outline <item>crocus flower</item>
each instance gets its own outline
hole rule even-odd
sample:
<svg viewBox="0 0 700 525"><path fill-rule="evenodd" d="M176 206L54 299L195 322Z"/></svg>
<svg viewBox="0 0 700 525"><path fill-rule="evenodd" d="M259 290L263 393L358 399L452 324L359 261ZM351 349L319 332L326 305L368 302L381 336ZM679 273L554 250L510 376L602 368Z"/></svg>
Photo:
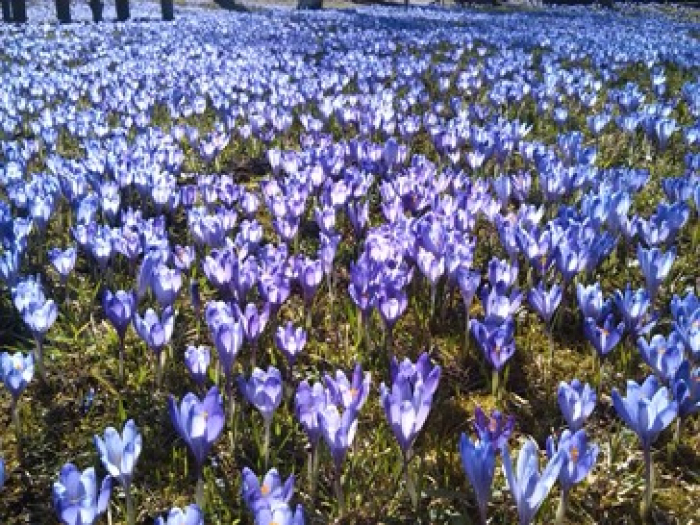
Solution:
<svg viewBox="0 0 700 525"><path fill-rule="evenodd" d="M263 331L267 323L269 316L269 304L266 303L259 311L253 303L248 303L245 310L241 310L238 305L234 305L236 312L241 323L246 337L250 342L255 343Z"/></svg>
<svg viewBox="0 0 700 525"><path fill-rule="evenodd" d="M462 433L459 448L463 469L473 487L482 524L487 524L487 508L491 495L495 466L495 450L491 443L482 440L478 440L474 443L464 434Z"/></svg>
<svg viewBox="0 0 700 525"><path fill-rule="evenodd" d="M274 411L278 408L282 400L283 388L283 384L281 374L277 368L270 366L266 372L259 368L255 368L252 373L251 377L247 382L244 376L239 376L239 385L247 400L259 410L266 424L269 425L272 419Z"/></svg>
<svg viewBox="0 0 700 525"><path fill-rule="evenodd" d="M92 525L96 520L98 516L106 511L111 493L112 485L112 479L109 475L104 478L99 487L94 468L87 468L81 473L74 464L68 463L61 468L58 482L54 482L53 489L53 503L59 518L64 525Z"/></svg>
<svg viewBox="0 0 700 525"><path fill-rule="evenodd" d="M661 284L668 276L676 256L674 248L665 253L658 248L645 249L640 243L637 249L637 257L644 277L646 282L646 288L653 299L657 294Z"/></svg>
<svg viewBox="0 0 700 525"><path fill-rule="evenodd" d="M163 264L154 267L151 273L151 281L150 285L157 300L161 307L172 306L182 286L182 270L170 268Z"/></svg>
<svg viewBox="0 0 700 525"><path fill-rule="evenodd" d="M204 516L199 507L195 504L191 504L184 508L184 510L178 507L175 507L170 510L165 518L161 516L157 517L155 521L155 525L204 525Z"/></svg>
<svg viewBox="0 0 700 525"><path fill-rule="evenodd" d="M234 362L243 344L244 336L244 332L242 323L234 321L233 318L222 317L219 321L215 322L211 330L214 343L222 370L227 377L231 375Z"/></svg>
<svg viewBox="0 0 700 525"><path fill-rule="evenodd" d="M257 476L251 469L245 467L242 472L242 496L247 507L256 515L261 507L271 507L276 503L281 503L288 504L293 496L295 477L291 474L284 483L276 468L270 469L264 477L261 485Z"/></svg>
<svg viewBox="0 0 700 525"><path fill-rule="evenodd" d="M3 459L4 458L0 458L0 489L1 491L5 484L5 479L6 475L5 470L5 463Z"/></svg>
<svg viewBox="0 0 700 525"><path fill-rule="evenodd" d="M556 284L549 290L544 289L544 285L541 281L537 287L530 289L527 294L528 301L532 307L545 323L548 327L554 313L562 300L562 287Z"/></svg>
<svg viewBox="0 0 700 525"><path fill-rule="evenodd" d="M34 359L31 353L25 356L20 351L12 355L4 351L0 356L0 375L5 386L12 396L14 403L16 403L24 390L33 377L34 371Z"/></svg>
<svg viewBox="0 0 700 525"><path fill-rule="evenodd" d="M357 409L354 405L347 409L341 414L337 407L333 404L327 404L319 413L319 419L321 424L322 434L333 458L336 471L339 472L348 450L353 441L357 427Z"/></svg>
<svg viewBox="0 0 700 525"><path fill-rule="evenodd" d="M50 299L43 302L31 303L23 310L23 319L25 323L30 329L34 337L38 341L42 341L46 333L56 320L58 312L57 307L54 301Z"/></svg>
<svg viewBox="0 0 700 525"><path fill-rule="evenodd" d="M558 387L558 403L563 416L572 432L575 432L582 428L586 420L594 410L597 397L595 392L589 384L582 383L577 379L573 379L571 383L561 382Z"/></svg>
<svg viewBox="0 0 700 525"><path fill-rule="evenodd" d="M614 407L627 426L637 434L645 450L649 449L656 440L661 432L676 418L678 410L678 402L669 399L669 393L666 387L659 388L659 383L655 375L651 375L640 385L631 380L627 380L627 388L626 397L622 397L615 387L612 391L612 396Z"/></svg>
<svg viewBox="0 0 700 525"><path fill-rule="evenodd" d="M161 317L150 307L142 318L136 311L133 320L134 326L137 333L144 342L159 356L162 349L170 340L172 336L174 325L174 310L169 306L163 310Z"/></svg>
<svg viewBox="0 0 700 525"><path fill-rule="evenodd" d="M602 326L598 325L595 319L591 318L586 318L584 325L584 334L586 338L593 346L600 357L604 356L611 352L614 347L620 342L624 333L624 323L620 323L615 327L615 319L613 314L609 314L605 319Z"/></svg>
<svg viewBox="0 0 700 525"><path fill-rule="evenodd" d="M371 372L363 373L362 367L360 363L356 363L351 380L350 382L344 372L340 370L336 371L335 378L327 374L324 378L325 385L329 392L331 402L343 407L345 409L352 407L359 411L362 407L367 399L371 386Z"/></svg>
<svg viewBox="0 0 700 525"><path fill-rule="evenodd" d="M142 437L133 420L128 420L125 424L121 436L115 428L109 427L105 430L104 439L95 434L94 441L99 453L101 462L110 476L119 481L128 492L133 476L134 468L142 449Z"/></svg>
<svg viewBox="0 0 700 525"><path fill-rule="evenodd" d="M544 501L556 481L564 461L563 453L558 452L551 458L540 476L539 469L539 449L537 445L532 439L528 439L519 452L516 471L513 470L511 457L507 446L502 449L503 469L509 487L517 506L520 525L527 525L532 522L539 508Z"/></svg>
<svg viewBox="0 0 700 525"><path fill-rule="evenodd" d="M587 286L577 283L576 288L578 305L584 318L593 318L596 322L600 322L609 312L610 305L609 301L604 301L600 283L594 283L593 285Z"/></svg>
<svg viewBox="0 0 700 525"><path fill-rule="evenodd" d="M178 433L188 446L196 460L198 474L200 473L205 459L211 447L222 431L224 424L224 412L218 388L214 386L209 390L204 399L200 400L195 394L189 393L183 397L179 407L174 397L169 396L169 412L172 423Z"/></svg>
<svg viewBox="0 0 700 525"><path fill-rule="evenodd" d="M70 247L63 251L57 248L51 249L48 254L49 260L56 271L59 274L62 284L65 284L76 263L77 251L75 247Z"/></svg>
<svg viewBox="0 0 700 525"><path fill-rule="evenodd" d="M490 445L496 452L502 449L507 443L508 439L512 432L515 424L515 419L513 415L506 417L499 411L495 410L488 417L480 407L476 407L475 414L474 428L481 442Z"/></svg>
<svg viewBox="0 0 700 525"><path fill-rule="evenodd" d="M640 354L645 362L661 380L667 382L671 380L684 360L684 345L679 335L674 331L667 338L660 334L654 335L649 343L645 338L641 337L637 340L637 344Z"/></svg>
<svg viewBox="0 0 700 525"><path fill-rule="evenodd" d="M108 289L103 296L102 304L104 312L108 319L114 327L120 339L124 339L125 334L132 319L134 312L136 300L134 293L121 290L113 293Z"/></svg>
<svg viewBox="0 0 700 525"><path fill-rule="evenodd" d="M514 333L515 326L512 318L508 317L501 323L495 323L491 324L487 322L482 323L474 319L470 320L470 328L476 340L484 355L495 371L500 371L515 352Z"/></svg>
<svg viewBox="0 0 700 525"><path fill-rule="evenodd" d="M209 348L205 346L196 346L189 345L186 350L184 355L186 367L192 378L200 387L204 385L207 377L207 371L211 360Z"/></svg>
<svg viewBox="0 0 700 525"><path fill-rule="evenodd" d="M275 341L278 347L283 353L292 367L295 363L296 359L303 349L306 343L307 338L306 333L303 328L299 327L295 329L292 323L288 322L286 326L277 328L275 335Z"/></svg>
<svg viewBox="0 0 700 525"><path fill-rule="evenodd" d="M626 331L634 338L647 333L653 328L656 322L657 315L649 311L652 305L652 299L648 291L643 288L634 291L628 284L623 292L618 289L615 293L614 300L618 310L622 316Z"/></svg>
<svg viewBox="0 0 700 525"><path fill-rule="evenodd" d="M407 358L399 364L394 357L391 365L392 384L390 389L383 382L380 386L382 404L393 432L405 457L407 456L418 434L428 417L432 403L433 396L438 386L441 370L439 366L431 366L427 352L423 353L418 359L415 365Z"/></svg>
<svg viewBox="0 0 700 525"><path fill-rule="evenodd" d="M651 454L651 446L656 440L662 431L671 424L678 414L678 401L669 399L667 387L659 388L659 383L655 375L651 375L640 385L631 380L627 380L627 388L626 397L622 397L616 388L613 388L612 393L613 404L619 416L623 419L627 426L637 434L641 442L644 454L646 487L642 507L642 513L645 518L650 514L653 491L653 466Z"/></svg>
<svg viewBox="0 0 700 525"><path fill-rule="evenodd" d="M316 446L321 435L321 428L319 418L319 414L325 407L328 402L328 393L321 383L317 382L310 386L308 382L304 379L298 386L295 396L295 412L297 417L312 446Z"/></svg>
<svg viewBox="0 0 700 525"><path fill-rule="evenodd" d="M676 372L673 381L673 394L674 398L678 403L678 417L685 418L695 413L700 412L700 367L696 367L691 370L690 362L686 360L681 365Z"/></svg>
<svg viewBox="0 0 700 525"><path fill-rule="evenodd" d="M561 451L564 457L563 464L559 474L559 479L562 490L567 492L573 488L573 486L581 482L590 472L595 464L599 450L597 445L588 443L587 437L584 428L573 433L568 429L563 431L559 439L558 446L554 436L550 436L547 440L546 448L548 459L553 458L557 453Z"/></svg>

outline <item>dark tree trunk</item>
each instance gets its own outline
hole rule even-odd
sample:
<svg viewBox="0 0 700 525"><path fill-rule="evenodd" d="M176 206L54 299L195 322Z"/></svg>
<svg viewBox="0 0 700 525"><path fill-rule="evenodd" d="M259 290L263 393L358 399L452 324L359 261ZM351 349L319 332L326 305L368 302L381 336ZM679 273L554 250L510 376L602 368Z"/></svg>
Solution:
<svg viewBox="0 0 700 525"><path fill-rule="evenodd" d="M92 12L93 20L96 23L101 22L103 18L103 13L104 5L101 0L90 0L89 5Z"/></svg>
<svg viewBox="0 0 700 525"><path fill-rule="evenodd" d="M12 0L12 13L13 21L19 23L27 23L26 0Z"/></svg>
<svg viewBox="0 0 700 525"><path fill-rule="evenodd" d="M116 7L117 17L118 21L127 21L130 17L130 13L129 0L116 0Z"/></svg>
<svg viewBox="0 0 700 525"><path fill-rule="evenodd" d="M11 1L9 0L2 0L2 11L3 21L8 23L13 21Z"/></svg>
<svg viewBox="0 0 700 525"><path fill-rule="evenodd" d="M56 0L56 11L59 22L64 23L71 23L70 4L70 0Z"/></svg>
<svg viewBox="0 0 700 525"><path fill-rule="evenodd" d="M174 4L173 0L161 0L161 4L162 18L165 21L170 21L174 20Z"/></svg>
<svg viewBox="0 0 700 525"><path fill-rule="evenodd" d="M298 0L297 5L297 9L308 10L318 10L323 8L323 0Z"/></svg>

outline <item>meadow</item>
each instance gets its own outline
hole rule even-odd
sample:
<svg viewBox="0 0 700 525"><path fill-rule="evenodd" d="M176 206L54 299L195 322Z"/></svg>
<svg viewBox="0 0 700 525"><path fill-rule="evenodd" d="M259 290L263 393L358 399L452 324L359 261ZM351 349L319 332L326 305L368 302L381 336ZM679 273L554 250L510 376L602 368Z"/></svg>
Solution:
<svg viewBox="0 0 700 525"><path fill-rule="evenodd" d="M42 21L0 29L0 523L315 524L699 523L700 449L700 28L696 11L619 4L615 9L564 7L521 9L362 8L305 13L276 8L237 13L191 8L164 24L154 3L136 22L62 25Z"/></svg>

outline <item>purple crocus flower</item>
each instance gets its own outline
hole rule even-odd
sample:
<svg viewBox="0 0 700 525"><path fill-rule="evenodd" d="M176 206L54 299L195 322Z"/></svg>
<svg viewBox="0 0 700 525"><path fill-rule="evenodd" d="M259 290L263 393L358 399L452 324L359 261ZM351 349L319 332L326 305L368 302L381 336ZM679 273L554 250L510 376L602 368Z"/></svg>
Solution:
<svg viewBox="0 0 700 525"><path fill-rule="evenodd" d="M586 338L593 346L600 357L604 356L611 352L614 347L620 342L624 333L624 323L615 324L615 319L613 314L609 314L606 318L602 326L598 325L594 318L586 318L584 325L584 334Z"/></svg>
<svg viewBox="0 0 700 525"><path fill-rule="evenodd" d="M573 433L569 430L564 430L561 434L558 445L553 435L547 439L546 446L547 455L549 459L553 458L558 452L562 452L564 459L562 467L559 473L559 480L562 490L566 492L570 491L574 486L582 481L591 471L595 464L599 450L598 446L594 444L589 444L585 431L581 429Z"/></svg>
<svg viewBox="0 0 700 525"><path fill-rule="evenodd" d="M515 264L507 260L501 260L494 258L488 263L487 274L487 278L493 287L502 282L505 288L509 288L516 282L518 274L518 266Z"/></svg>
<svg viewBox="0 0 700 525"><path fill-rule="evenodd" d="M224 317L211 328L214 343L223 372L228 377L231 375L235 359L243 344L244 334L242 323L235 321L231 318Z"/></svg>
<svg viewBox="0 0 700 525"><path fill-rule="evenodd" d="M515 326L513 318L509 317L501 323L483 323L474 319L470 321L470 328L479 346L490 364L496 371L500 371L515 352L515 347L514 336Z"/></svg>
<svg viewBox="0 0 700 525"><path fill-rule="evenodd" d="M530 289L527 294L528 301L532 307L545 323L547 327L561 301L563 289L558 284L554 284L550 290L544 289L544 283L540 282L537 287Z"/></svg>
<svg viewBox="0 0 700 525"><path fill-rule="evenodd" d="M582 383L577 379L573 379L571 383L561 382L558 387L558 403L563 416L572 432L575 432L582 428L586 420L594 410L597 398L596 394L589 384Z"/></svg>
<svg viewBox="0 0 700 525"><path fill-rule="evenodd" d="M257 475L249 468L245 467L242 472L242 497L248 508L257 516L258 512L264 507L269 509L274 507L278 504L288 504L293 496L295 477L291 474L284 483L276 468L270 469L264 477L261 485Z"/></svg>
<svg viewBox="0 0 700 525"><path fill-rule="evenodd" d="M601 288L600 283L594 283L593 285L585 286L579 283L576 286L578 306L582 313L584 318L590 317L599 322L609 313L610 305L610 301L604 301L603 294Z"/></svg>
<svg viewBox="0 0 700 525"><path fill-rule="evenodd" d="M43 341L45 335L55 321L58 313L57 306L53 300L50 299L43 302L30 303L22 312L24 322L29 327L36 341Z"/></svg>
<svg viewBox="0 0 700 525"><path fill-rule="evenodd" d="M506 417L499 411L495 410L488 417L480 407L476 407L475 414L474 428L481 442L489 445L497 452L507 445L507 442L514 428L515 420L513 414Z"/></svg>
<svg viewBox="0 0 700 525"><path fill-rule="evenodd" d="M166 265L160 264L153 269L151 275L151 281L150 285L157 300L161 307L171 306L174 302L182 286L182 274L180 270L167 267Z"/></svg>
<svg viewBox="0 0 700 525"><path fill-rule="evenodd" d="M315 293L323 278L323 270L322 261L304 258L300 264L299 275L299 282L301 286L304 303L308 306L311 304Z"/></svg>
<svg viewBox="0 0 700 525"><path fill-rule="evenodd" d="M484 525L487 523L487 511L488 505L491 495L495 466L495 449L490 442L479 440L473 443L465 434L461 434L459 449L463 468L474 490L481 522Z"/></svg>
<svg viewBox="0 0 700 525"><path fill-rule="evenodd" d="M423 353L414 365L407 357L400 364L392 357L391 368L392 385L389 389L383 382L380 386L382 404L391 427L405 457L407 457L415 439L428 417L432 403L433 396L438 386L441 370L440 366L431 366L429 358L427 353Z"/></svg>
<svg viewBox="0 0 700 525"><path fill-rule="evenodd" d="M674 331L667 338L660 334L654 335L649 343L645 338L641 337L637 340L637 344L641 357L645 362L662 381L666 382L671 381L684 360L684 345L679 335Z"/></svg>
<svg viewBox="0 0 700 525"><path fill-rule="evenodd" d="M652 300L648 291L644 287L633 292L631 286L627 285L624 292L617 290L614 297L615 303L622 316L626 331L633 336L639 336L647 333L655 326L657 315L648 311L652 305Z"/></svg>
<svg viewBox="0 0 700 525"><path fill-rule="evenodd" d="M387 329L391 331L400 317L406 310L408 303L408 299L406 293L403 289L390 285L384 287L378 297L378 309Z"/></svg>
<svg viewBox="0 0 700 525"><path fill-rule="evenodd" d="M700 367L691 368L690 362L686 360L681 365L676 372L674 377L672 386L674 399L678 402L678 414L680 418L685 418L692 414L700 412Z"/></svg>
<svg viewBox="0 0 700 525"><path fill-rule="evenodd" d="M627 388L626 397L622 397L617 389L613 387L612 394L613 404L618 414L630 429L638 435L644 449L648 450L658 437L661 432L673 422L678 412L678 405L677 401L669 399L669 393L667 387L661 387L655 375L649 375L641 385L631 380L627 380Z"/></svg>
<svg viewBox="0 0 700 525"><path fill-rule="evenodd" d="M331 402L342 407L347 410L352 407L359 411L367 400L371 386L371 372L363 373L361 364L357 363L353 371L352 380L350 382L343 371L338 370L335 375L335 379L326 373L324 378L325 384L328 391Z"/></svg>
<svg viewBox="0 0 700 525"><path fill-rule="evenodd" d="M556 482L564 462L564 454L559 451L551 458L540 476L539 469L539 449L537 445L532 439L528 439L522 447L519 453L517 463L517 468L514 472L509 451L507 446L502 449L503 469L512 495L516 503L520 525L529 525L533 520L539 508Z"/></svg>
<svg viewBox="0 0 700 525"><path fill-rule="evenodd" d="M160 516L156 518L155 525L204 525L204 514L196 504L191 504L183 509L176 507L172 508L168 513L166 519Z"/></svg>
<svg viewBox="0 0 700 525"><path fill-rule="evenodd" d="M134 468L142 449L142 437L133 420L128 420L125 424L121 436L115 428L109 427L105 430L104 439L95 434L94 442L100 456L100 460L108 473L112 478L118 480L128 493L134 472Z"/></svg>
<svg viewBox="0 0 700 525"><path fill-rule="evenodd" d="M336 471L339 473L348 449L352 445L357 427L357 410L356 406L352 406L344 410L342 416L336 404L327 404L319 413L319 419L324 440L328 446L334 461Z"/></svg>
<svg viewBox="0 0 700 525"><path fill-rule="evenodd" d="M211 360L209 347L205 346L197 346L189 345L186 350L184 355L186 368L194 381L201 387L203 386L206 380L209 365Z"/></svg>
<svg viewBox="0 0 700 525"><path fill-rule="evenodd" d="M324 409L329 401L327 391L320 382L315 382L312 387L305 379L298 386L295 396L295 413L300 423L312 446L315 448L321 436L321 429L319 417L320 412Z"/></svg>
<svg viewBox="0 0 700 525"><path fill-rule="evenodd" d="M34 359L32 353L25 356L20 352L13 354L4 351L0 356L0 376L6 388L12 396L13 402L16 404L19 398L33 377L34 373Z"/></svg>
<svg viewBox="0 0 700 525"><path fill-rule="evenodd" d="M107 318L114 327L121 341L124 339L126 332L134 314L136 298L133 292L129 291L119 290L113 294L110 290L106 290L102 303L103 309Z"/></svg>
<svg viewBox="0 0 700 525"><path fill-rule="evenodd" d="M174 312L171 306L167 306L163 311L160 317L153 309L149 308L142 318L136 311L133 320L134 328L142 340L153 350L156 355L159 355L163 347L168 344L172 336L174 325Z"/></svg>
<svg viewBox="0 0 700 525"><path fill-rule="evenodd" d="M516 290L512 290L509 294L507 287L500 281L497 285L493 286L488 290L484 289L481 294L481 299L485 315L485 322L491 325L495 325L503 323L506 319L515 314L519 309L522 299L522 293Z"/></svg>
<svg viewBox="0 0 700 525"><path fill-rule="evenodd" d="M266 424L269 425L272 419L274 412L279 406L282 400L283 390L283 383L281 374L277 368L270 366L266 372L258 368L254 369L250 378L247 382L244 376L239 376L239 385L247 400L259 410Z"/></svg>
<svg viewBox="0 0 700 525"><path fill-rule="evenodd" d="M198 475L201 475L201 469L205 459L214 442L222 432L224 424L224 411L218 388L214 385L201 401L194 393L187 393L182 399L179 408L175 399L171 394L168 405L171 421L181 438L185 441L196 460Z"/></svg>
<svg viewBox="0 0 700 525"><path fill-rule="evenodd" d="M61 283L65 285L71 272L73 271L76 261L77 255L77 251L75 247L72 246L63 251L57 248L51 249L48 254L49 260L54 268L60 276Z"/></svg>
<svg viewBox="0 0 700 525"><path fill-rule="evenodd" d="M275 341L278 347L283 353L292 367L304 347L307 339L306 333L302 327L294 328L292 322L288 322L286 326L277 328L275 335Z"/></svg>
<svg viewBox="0 0 700 525"><path fill-rule="evenodd" d="M674 248L665 253L658 248L645 249L640 243L637 248L637 257L644 277L646 282L646 288L651 296L652 300L657 294L661 284L665 281L668 276L676 256Z"/></svg>
<svg viewBox="0 0 700 525"><path fill-rule="evenodd" d="M242 325L245 336L251 343L255 343L262 333L268 321L270 310L268 302L259 311L254 303L248 303L244 311L240 309L237 304L234 307Z"/></svg>
<svg viewBox="0 0 700 525"><path fill-rule="evenodd" d="M54 482L53 489L53 504L59 518L64 525L92 525L96 520L98 516L106 511L111 494L112 484L112 479L109 475L105 477L99 487L94 468L90 467L81 472L72 463L67 463L61 469L58 481Z"/></svg>

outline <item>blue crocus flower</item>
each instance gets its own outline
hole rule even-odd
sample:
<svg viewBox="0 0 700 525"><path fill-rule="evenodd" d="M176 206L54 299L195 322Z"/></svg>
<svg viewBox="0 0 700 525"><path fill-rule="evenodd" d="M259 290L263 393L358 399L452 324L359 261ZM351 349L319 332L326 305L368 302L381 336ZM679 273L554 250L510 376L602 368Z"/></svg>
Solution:
<svg viewBox="0 0 700 525"><path fill-rule="evenodd" d="M537 445L532 439L528 439L522 447L518 456L516 470L514 471L509 451L507 446L502 449L503 468L511 493L516 503L520 525L529 525L533 520L539 508L556 482L565 460L563 453L559 451L551 458L540 476L539 469L539 449Z"/></svg>
<svg viewBox="0 0 700 525"><path fill-rule="evenodd" d="M482 409L477 406L475 410L475 415L474 428L481 442L490 444L496 452L502 449L506 444L514 428L515 420L513 414L507 417L498 410L494 410L490 416L486 415Z"/></svg>
<svg viewBox="0 0 700 525"><path fill-rule="evenodd" d="M637 249L637 256L646 284L646 288L653 299L657 294L660 286L668 276L676 256L675 249L672 249L665 253L658 248L645 249L640 243Z"/></svg>
<svg viewBox="0 0 700 525"><path fill-rule="evenodd" d="M266 372L257 367L253 371L250 380L246 381L244 376L239 376L239 385L247 400L259 410L267 426L271 423L274 412L279 406L282 400L283 390L283 383L281 373L277 368L270 366Z"/></svg>
<svg viewBox="0 0 700 525"><path fill-rule="evenodd" d="M176 506L170 510L165 518L161 516L157 517L155 521L155 525L204 525L204 514L197 505L192 504L182 509Z"/></svg>
<svg viewBox="0 0 700 525"><path fill-rule="evenodd" d="M586 318L584 324L584 334L586 338L593 346L600 357L607 355L620 341L624 333L624 323L615 324L615 319L613 314L609 314L601 326L592 318Z"/></svg>
<svg viewBox="0 0 700 525"><path fill-rule="evenodd" d="M589 384L582 383L577 379L573 379L571 383L561 382L558 388L558 403L563 416L572 432L575 432L582 428L586 420L594 410L597 397L595 392Z"/></svg>
<svg viewBox="0 0 700 525"><path fill-rule="evenodd" d="M629 283L624 291L616 290L614 298L618 311L621 313L626 331L634 337L648 333L654 327L658 315L650 311L652 304L652 298L647 290L643 288L633 291Z"/></svg>
<svg viewBox="0 0 700 525"><path fill-rule="evenodd" d="M685 360L679 367L674 376L672 389L674 398L678 403L678 414L680 418L685 418L695 413L700 412L700 367L696 367L692 369L689 361Z"/></svg>
<svg viewBox="0 0 700 525"><path fill-rule="evenodd" d="M214 442L222 432L224 424L224 411L218 388L213 386L201 401L195 394L189 393L183 397L179 407L174 397L169 397L168 407L172 423L178 433L187 444L196 460L197 471L201 476L201 469L205 459Z"/></svg>
<svg viewBox="0 0 700 525"><path fill-rule="evenodd" d="M540 282L537 287L530 289L527 294L528 301L532 307L544 322L547 327L561 301L563 293L562 287L555 283L548 291L544 287L544 283Z"/></svg>
<svg viewBox="0 0 700 525"><path fill-rule="evenodd" d="M613 387L612 394L613 404L618 414L630 429L637 434L645 450L649 450L662 431L671 424L678 414L678 405L677 401L669 399L669 393L666 387L659 388L659 380L653 375L649 375L641 385L631 380L627 381L626 397L622 397L617 389Z"/></svg>
<svg viewBox="0 0 700 525"><path fill-rule="evenodd" d="M568 429L563 431L557 445L555 437L551 436L547 439L546 449L548 458L553 458L559 452L563 453L564 459L563 464L559 474L559 479L562 490L567 492L571 490L573 486L581 482L591 471L595 464L599 450L598 446L594 444L589 444L587 438L585 430L581 429L573 433Z"/></svg>
<svg viewBox="0 0 700 525"><path fill-rule="evenodd" d="M271 522L263 519L268 516L272 517L287 514L282 507L287 507L293 495L295 478L292 474L284 483L276 468L270 469L264 477L261 485L256 474L250 469L245 467L242 472L242 498L255 517L255 524L266 525ZM274 523L293 523L287 519ZM293 514L290 509L289 514Z"/></svg>
<svg viewBox="0 0 700 525"><path fill-rule="evenodd" d="M471 484L474 490L480 517L482 524L487 524L487 508L491 496L492 486L495 468L495 449L489 441L479 440L473 443L465 434L461 434L459 448L463 469Z"/></svg>
<svg viewBox="0 0 700 525"><path fill-rule="evenodd" d="M576 288L578 306L582 313L584 318L593 318L597 323L606 317L609 312L611 305L609 300L605 301L603 295L600 283L595 283L592 285L587 286L577 283Z"/></svg>
<svg viewBox="0 0 700 525"><path fill-rule="evenodd" d="M405 457L409 454L411 447L429 414L434 394L438 386L441 370L440 366L431 366L426 352L419 357L415 365L407 358L399 364L394 357L391 365L392 384L390 389L383 382L380 386L382 404L391 427Z"/></svg>
<svg viewBox="0 0 700 525"><path fill-rule="evenodd" d="M59 518L64 525L92 525L96 520L98 516L106 511L111 493L112 485L112 479L109 475L104 478L99 487L94 468L90 467L81 472L72 463L67 463L60 471L59 480L53 484L53 498L54 506Z"/></svg>
<svg viewBox="0 0 700 525"><path fill-rule="evenodd" d="M654 335L649 343L645 338L641 337L637 340L637 345L641 356L645 362L662 381L667 382L671 380L684 360L684 345L679 335L674 331L667 338L660 334Z"/></svg>
<svg viewBox="0 0 700 525"><path fill-rule="evenodd" d="M14 404L16 403L24 390L33 377L34 371L34 360L32 354L24 356L20 351L12 355L4 351L0 356L0 376L5 386L12 396Z"/></svg>
<svg viewBox="0 0 700 525"><path fill-rule="evenodd" d="M134 472L134 468L142 449L142 437L133 420L128 420L125 424L121 436L115 428L109 427L105 430L104 438L96 435L94 441L99 453L101 462L110 476L120 481L121 485L128 491Z"/></svg>

